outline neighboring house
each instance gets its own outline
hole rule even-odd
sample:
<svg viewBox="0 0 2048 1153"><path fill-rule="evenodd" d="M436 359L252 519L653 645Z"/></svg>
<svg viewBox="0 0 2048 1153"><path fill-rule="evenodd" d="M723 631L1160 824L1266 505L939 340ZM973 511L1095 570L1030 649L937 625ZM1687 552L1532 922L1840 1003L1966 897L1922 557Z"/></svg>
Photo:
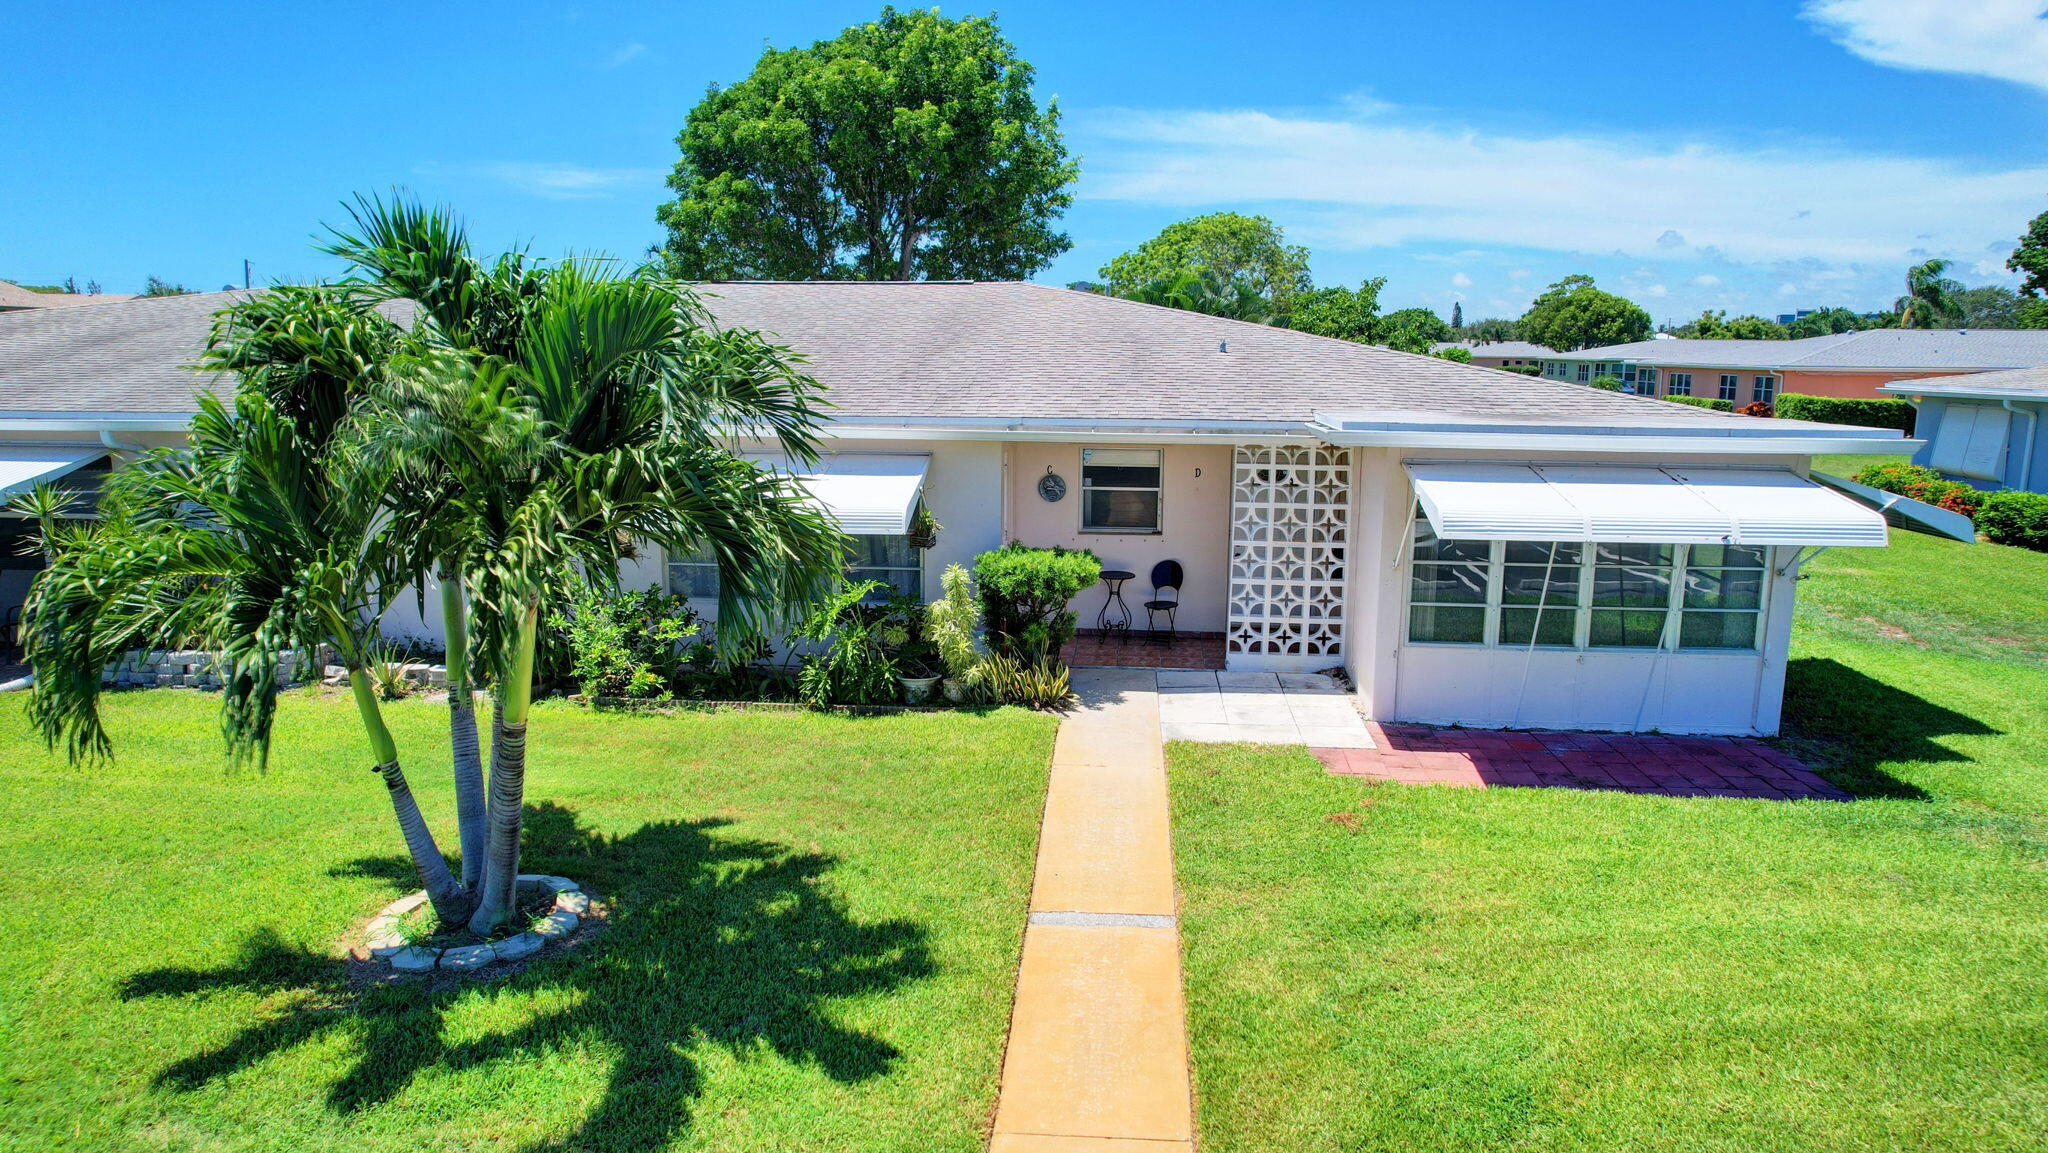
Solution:
<svg viewBox="0 0 2048 1153"><path fill-rule="evenodd" d="M1908 446L1895 431L1737 417L1307 334L1025 283L827 283L700 285L719 322L763 331L802 354L830 397L825 459L802 481L857 542L856 570L932 599L941 570L1009 540L1092 549L1107 565L1135 572L1128 599L1147 599L1154 564L1175 559L1185 568L1180 629L1209 635L1232 669L1347 670L1372 717L1416 722L1762 734L1777 730L1797 566L1804 547L1884 544L1877 514L1803 478L1814 453L1897 452ZM0 318L0 434L21 453L7 487L180 436L205 380L178 367L194 359L223 293ZM646 555L622 575L702 598L716 577L697 557ZM920 502L944 525L935 549L911 549L904 535ZM390 627L431 631L403 596ZM1106 599L1099 585L1073 603L1088 626ZM1130 640L1132 663L1147 662L1143 635Z"/></svg>
<svg viewBox="0 0 2048 1153"><path fill-rule="evenodd" d="M1454 342L1438 342L1432 346L1432 351L1440 351L1446 348L1463 348L1471 354L1471 364L1493 368L1519 368L1527 366L1539 366L1547 359L1558 355L1555 351L1544 346L1520 341L1495 341L1485 342L1458 341Z"/></svg>
<svg viewBox="0 0 2048 1153"><path fill-rule="evenodd" d="M2048 431L2042 419L2048 415L2048 367L1928 379L1897 380L1883 386L1882 392L1912 401L1916 411L1916 434L1924 439L1913 462L1983 487L2048 491Z"/></svg>
<svg viewBox="0 0 2048 1153"><path fill-rule="evenodd" d="M90 304L120 302L137 298L131 294L43 293L24 288L11 282L0 281L0 311L27 309L69 307Z"/></svg>
<svg viewBox="0 0 2048 1153"><path fill-rule="evenodd" d="M1740 406L1786 393L1875 399L1887 382L2007 369L2048 366L2048 330L1987 330L1875 329L1792 340L1725 340L1665 338L1553 354L1545 361L1545 376L1582 384L1602 375L1614 376L1639 395L1687 395L1728 400Z"/></svg>

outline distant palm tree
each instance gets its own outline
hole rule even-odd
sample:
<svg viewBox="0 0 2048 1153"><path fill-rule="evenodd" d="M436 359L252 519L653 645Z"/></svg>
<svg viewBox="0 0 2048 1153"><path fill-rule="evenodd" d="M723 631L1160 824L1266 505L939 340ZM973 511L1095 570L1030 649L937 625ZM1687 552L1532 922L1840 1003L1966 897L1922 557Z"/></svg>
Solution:
<svg viewBox="0 0 2048 1153"><path fill-rule="evenodd" d="M1208 270L1189 270L1137 286L1124 294L1126 299L1194 312L1263 324L1275 324L1277 314L1272 302L1248 283Z"/></svg>
<svg viewBox="0 0 2048 1153"><path fill-rule="evenodd" d="M1955 326L1961 322L1962 310L1955 296L1965 288L1961 283L1945 277L1945 272L1952 266L1950 261L1936 258L1910 268L1906 277L1906 295L1899 298L1895 305L1901 328L1930 328Z"/></svg>

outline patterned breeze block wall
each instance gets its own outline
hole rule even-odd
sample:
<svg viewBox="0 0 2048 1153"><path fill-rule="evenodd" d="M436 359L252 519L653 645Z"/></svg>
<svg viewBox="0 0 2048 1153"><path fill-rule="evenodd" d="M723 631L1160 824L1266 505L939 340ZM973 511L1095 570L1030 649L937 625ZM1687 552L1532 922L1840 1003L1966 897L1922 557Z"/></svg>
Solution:
<svg viewBox="0 0 2048 1153"><path fill-rule="evenodd" d="M1339 446L1237 446L1234 457L1228 649L1232 668L1317 670L1341 660L1349 543L1348 511L1352 476L1350 450Z"/></svg>

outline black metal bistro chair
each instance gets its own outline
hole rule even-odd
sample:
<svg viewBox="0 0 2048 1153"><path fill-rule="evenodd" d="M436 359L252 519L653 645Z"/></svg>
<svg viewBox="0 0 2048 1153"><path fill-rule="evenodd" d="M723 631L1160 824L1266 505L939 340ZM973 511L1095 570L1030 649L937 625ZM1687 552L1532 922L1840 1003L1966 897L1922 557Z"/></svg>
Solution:
<svg viewBox="0 0 2048 1153"><path fill-rule="evenodd" d="M1153 588L1153 597L1144 603L1147 614L1148 635L1158 636L1162 640L1171 641L1176 635L1175 617L1179 603L1184 575L1182 566L1177 560L1164 560L1154 565L1150 577ZM1162 636L1157 628L1156 618L1159 613L1165 614L1166 628ZM1170 599L1163 595L1169 591L1173 594Z"/></svg>

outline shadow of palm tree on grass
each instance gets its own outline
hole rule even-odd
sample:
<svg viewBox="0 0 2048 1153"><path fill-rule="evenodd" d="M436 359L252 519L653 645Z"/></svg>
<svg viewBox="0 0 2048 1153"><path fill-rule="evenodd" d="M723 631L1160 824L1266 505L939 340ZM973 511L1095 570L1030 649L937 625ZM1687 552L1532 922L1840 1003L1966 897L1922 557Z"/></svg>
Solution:
<svg viewBox="0 0 2048 1153"><path fill-rule="evenodd" d="M764 1046L786 1060L814 1066L838 1082L857 1082L888 1073L900 1053L886 1040L839 1026L824 1011L830 999L893 989L934 972L923 929L907 920L857 924L825 881L836 859L766 841L713 836L724 821L664 822L612 839L580 827L569 809L543 804L527 809L525 858L532 868L576 877L614 902L607 926L588 940L497 979L353 985L343 962L286 943L266 929L252 936L236 959L213 970L163 969L136 975L122 989L126 998L197 995L224 988L297 995L286 1009L245 1028L225 1043L172 1064L156 1080L167 1089L192 1091L332 1031L357 1035L359 1056L328 1092L329 1107L346 1114L389 1101L424 1070L472 1070L496 1062L592 1048L618 1053L604 1097L570 1133L541 1149L639 1150L659 1146L688 1128L702 1084L688 1048L706 1041L749 1054ZM447 1017L459 1000L478 996L519 997L537 993L549 1008L517 1028L459 1041L448 1040ZM557 1098L534 1092L531 1107L545 1108ZM357 862L367 873L384 875L372 862Z"/></svg>
<svg viewBox="0 0 2048 1153"><path fill-rule="evenodd" d="M1993 735L2000 731L1985 722L1903 690L1830 658L1799 658L1788 662L1784 706L1787 737L1793 743L1815 739L1830 747L1819 751L1797 749L1809 766L1836 785L1860 797L1883 797L1924 800L1931 796L1920 787L1896 777L1883 767L1888 762L1964 762L1971 758L1938 742L1937 737L1963 735Z"/></svg>

